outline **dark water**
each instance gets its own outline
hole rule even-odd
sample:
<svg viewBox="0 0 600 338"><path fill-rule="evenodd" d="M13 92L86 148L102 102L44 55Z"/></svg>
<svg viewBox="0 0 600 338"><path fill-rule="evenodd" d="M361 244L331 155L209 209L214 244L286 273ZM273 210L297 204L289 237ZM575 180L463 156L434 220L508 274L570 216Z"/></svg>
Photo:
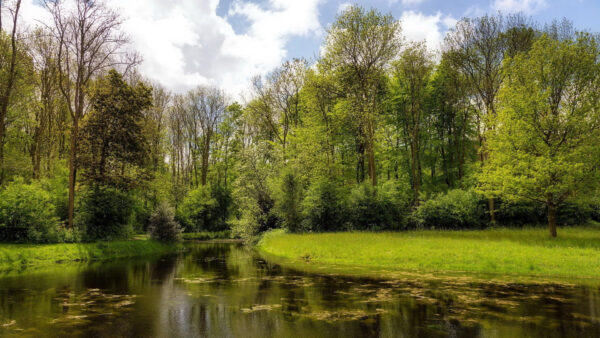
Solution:
<svg viewBox="0 0 600 338"><path fill-rule="evenodd" d="M420 281L414 280L382 281L313 275L285 269L262 260L253 251L238 244L190 244L191 251L185 254L154 259L131 260L91 265L61 265L51 271L0 277L0 336L169 337L509 337L600 337L600 289L580 286L495 284L463 281Z"/></svg>

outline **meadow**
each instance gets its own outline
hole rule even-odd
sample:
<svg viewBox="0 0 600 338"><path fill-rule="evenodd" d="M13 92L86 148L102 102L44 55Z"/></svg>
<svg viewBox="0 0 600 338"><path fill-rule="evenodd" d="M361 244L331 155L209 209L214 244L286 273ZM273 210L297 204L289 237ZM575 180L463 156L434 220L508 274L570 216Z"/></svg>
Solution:
<svg viewBox="0 0 600 338"><path fill-rule="evenodd" d="M490 274L511 276L526 276L568 278L600 278L600 233L598 226L594 224L582 227L568 227L559 229L559 238L550 238L545 229L537 228L509 229L505 228L496 228L484 230L451 231L365 232L351 232L308 234L292 234L276 231L265 234L258 244L260 252L269 256L282 259L282 263L300 268L305 267L318 266L320 272L327 272L327 267L335 267L332 271L339 273L352 268L368 268L384 270L391 274L396 272Z"/></svg>

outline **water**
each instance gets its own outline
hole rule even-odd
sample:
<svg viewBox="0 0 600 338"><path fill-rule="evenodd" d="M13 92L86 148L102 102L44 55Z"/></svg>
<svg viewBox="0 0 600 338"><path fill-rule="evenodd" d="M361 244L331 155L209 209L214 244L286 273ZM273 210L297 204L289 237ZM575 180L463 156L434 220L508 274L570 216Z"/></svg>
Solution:
<svg viewBox="0 0 600 338"><path fill-rule="evenodd" d="M535 285L483 283L457 279L452 281L413 279L387 281L316 275L285 269L265 261L250 249L235 243L198 243L189 245L191 250L185 254L160 258L127 260L89 265L61 265L50 271L0 276L0 336L171 337L459 337L600 337L600 288L571 285Z"/></svg>

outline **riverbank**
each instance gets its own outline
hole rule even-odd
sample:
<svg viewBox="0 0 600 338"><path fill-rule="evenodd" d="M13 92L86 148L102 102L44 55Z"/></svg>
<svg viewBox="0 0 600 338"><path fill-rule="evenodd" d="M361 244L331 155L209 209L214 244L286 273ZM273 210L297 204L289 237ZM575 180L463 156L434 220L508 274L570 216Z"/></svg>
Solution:
<svg viewBox="0 0 600 338"><path fill-rule="evenodd" d="M204 232L182 233L182 240L195 240L199 241L218 240L225 240L236 239L232 237L231 232L226 230L227 231L211 232Z"/></svg>
<svg viewBox="0 0 600 338"><path fill-rule="evenodd" d="M121 258L174 253L182 250L181 244L166 244L151 240L132 240L127 241L63 244L46 244L42 245L34 244L0 244L0 270L8 270L29 268L49 265L66 262L79 262L100 261Z"/></svg>
<svg viewBox="0 0 600 338"><path fill-rule="evenodd" d="M600 228L596 225L583 227L560 228L558 238L550 238L545 228L505 229L492 229L476 231L420 231L375 233L360 232L311 234L287 234L279 231L267 233L258 244L260 252L275 259L279 263L285 266L328 273L345 273L371 275L375 272L382 277L394 277L404 273L453 274L486 274L507 276L509 280L517 280L521 277L531 277L581 279L600 278Z"/></svg>

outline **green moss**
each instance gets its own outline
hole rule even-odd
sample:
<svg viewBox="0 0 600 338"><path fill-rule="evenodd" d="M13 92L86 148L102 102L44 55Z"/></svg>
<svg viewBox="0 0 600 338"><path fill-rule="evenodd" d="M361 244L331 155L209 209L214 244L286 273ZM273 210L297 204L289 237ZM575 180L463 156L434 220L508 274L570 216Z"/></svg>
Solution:
<svg viewBox="0 0 600 338"><path fill-rule="evenodd" d="M374 269L390 274L401 272L440 273L465 273L502 275L512 279L521 276L569 278L600 278L600 229L596 226L559 228L559 238L550 238L545 228L506 229L502 228L476 231L431 231L385 232L380 233L364 232L309 234L288 234L281 232L267 233L258 244L259 250L268 256L282 259L280 263L292 265L297 268L312 267L324 272L367 271Z"/></svg>
<svg viewBox="0 0 600 338"><path fill-rule="evenodd" d="M177 244L171 245L149 240L134 240L130 241L105 242L89 243L65 244L36 245L34 244L0 244L0 270L19 269L25 267L35 267L64 262L108 260L118 258L142 256L156 254L165 254L180 251L183 247Z"/></svg>

